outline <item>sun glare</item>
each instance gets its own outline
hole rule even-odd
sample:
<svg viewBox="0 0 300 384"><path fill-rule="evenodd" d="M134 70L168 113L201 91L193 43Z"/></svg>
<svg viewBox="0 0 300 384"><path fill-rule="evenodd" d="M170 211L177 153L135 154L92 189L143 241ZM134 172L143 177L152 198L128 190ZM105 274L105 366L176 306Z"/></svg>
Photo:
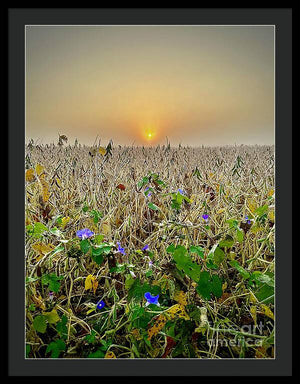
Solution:
<svg viewBox="0 0 300 384"><path fill-rule="evenodd" d="M151 123L145 123L141 125L140 130L143 141L149 143L147 144L152 144L157 141L158 128L157 124Z"/></svg>
<svg viewBox="0 0 300 384"><path fill-rule="evenodd" d="M147 139L145 140L152 141L154 139L155 135L154 131L152 130L154 129L149 130L151 129L146 129L144 135L146 136L143 136Z"/></svg>

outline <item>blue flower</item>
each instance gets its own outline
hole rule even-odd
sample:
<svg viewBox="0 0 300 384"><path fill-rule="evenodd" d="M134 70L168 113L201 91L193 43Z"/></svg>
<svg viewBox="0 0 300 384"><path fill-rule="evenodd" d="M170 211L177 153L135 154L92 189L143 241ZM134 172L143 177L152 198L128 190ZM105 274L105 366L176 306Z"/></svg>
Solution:
<svg viewBox="0 0 300 384"><path fill-rule="evenodd" d="M248 224L251 224L251 220L247 217L249 216L245 216L245 219Z"/></svg>
<svg viewBox="0 0 300 384"><path fill-rule="evenodd" d="M147 194L146 192L151 188L147 187L144 192L146 196L151 196L152 194L150 190Z"/></svg>
<svg viewBox="0 0 300 384"><path fill-rule="evenodd" d="M97 304L97 309L101 309L105 306L105 302L102 300L100 300Z"/></svg>
<svg viewBox="0 0 300 384"><path fill-rule="evenodd" d="M202 214L202 218L207 222L208 222L209 216L208 214L204 214L203 216Z"/></svg>
<svg viewBox="0 0 300 384"><path fill-rule="evenodd" d="M120 242L117 242L118 247L118 251L124 255L126 255L124 248L121 247Z"/></svg>
<svg viewBox="0 0 300 384"><path fill-rule="evenodd" d="M149 249L149 245L147 244L141 249L144 251L148 249Z"/></svg>
<svg viewBox="0 0 300 384"><path fill-rule="evenodd" d="M183 190L179 188L178 191L179 193L183 195L184 194Z"/></svg>
<svg viewBox="0 0 300 384"><path fill-rule="evenodd" d="M81 239L82 240L83 240L90 237L94 235L94 231L93 233L90 229L85 228L87 229L78 230L76 233L77 237Z"/></svg>
<svg viewBox="0 0 300 384"><path fill-rule="evenodd" d="M146 306L151 305L149 304L154 304L160 306L160 304L158 302L159 294L156 296L152 296L150 292L146 292L144 296L147 301Z"/></svg>

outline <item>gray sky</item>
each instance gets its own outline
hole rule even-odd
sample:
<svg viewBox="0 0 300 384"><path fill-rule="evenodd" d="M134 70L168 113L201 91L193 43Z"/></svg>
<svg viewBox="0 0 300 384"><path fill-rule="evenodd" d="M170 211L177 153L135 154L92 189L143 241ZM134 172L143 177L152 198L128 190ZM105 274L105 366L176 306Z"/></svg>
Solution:
<svg viewBox="0 0 300 384"><path fill-rule="evenodd" d="M57 142L58 133L67 135L71 143L77 138L81 143L93 144L97 134L106 145L111 137L115 144L155 145L166 142L166 135L173 145L180 143L187 145L267 144L274 144L274 30L272 26L218 26L130 26L60 27L28 26L26 30L26 139L40 139L42 143Z"/></svg>

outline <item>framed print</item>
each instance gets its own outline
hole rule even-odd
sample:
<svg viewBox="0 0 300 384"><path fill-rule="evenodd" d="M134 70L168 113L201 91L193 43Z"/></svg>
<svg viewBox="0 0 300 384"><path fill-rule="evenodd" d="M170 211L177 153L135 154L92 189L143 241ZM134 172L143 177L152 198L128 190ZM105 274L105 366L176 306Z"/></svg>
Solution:
<svg viewBox="0 0 300 384"><path fill-rule="evenodd" d="M291 9L100 9L9 9L9 242L9 375L43 375L112 376L291 375Z"/></svg>

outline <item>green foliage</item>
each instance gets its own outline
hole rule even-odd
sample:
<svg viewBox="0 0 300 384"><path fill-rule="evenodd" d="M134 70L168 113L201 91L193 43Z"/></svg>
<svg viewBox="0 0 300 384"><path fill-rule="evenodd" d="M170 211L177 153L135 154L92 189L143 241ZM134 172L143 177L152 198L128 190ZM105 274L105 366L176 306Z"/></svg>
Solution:
<svg viewBox="0 0 300 384"><path fill-rule="evenodd" d="M147 278L152 276L153 274L153 270L152 269L148 270L145 274L145 278L146 276Z"/></svg>
<svg viewBox="0 0 300 384"><path fill-rule="evenodd" d="M268 211L269 209L268 205L263 205L255 210L255 212L254 212L257 217L257 222L263 224L264 224L266 220L268 215Z"/></svg>
<svg viewBox="0 0 300 384"><path fill-rule="evenodd" d="M26 357L27 359L31 350L31 345L30 344L26 344Z"/></svg>
<svg viewBox="0 0 300 384"><path fill-rule="evenodd" d="M236 240L240 243L242 243L244 239L244 234L243 230L239 227L239 222L237 220L233 219L230 219L225 222L230 225L230 229L234 229L235 231ZM249 216L250 217L251 217L250 213Z"/></svg>
<svg viewBox="0 0 300 384"><path fill-rule="evenodd" d="M89 212L91 217L93 218L93 221L96 225L103 216L102 212L99 211L94 209L95 210L92 210Z"/></svg>
<svg viewBox="0 0 300 384"><path fill-rule="evenodd" d="M149 183L149 177L145 176L146 177L143 177L141 181L137 184L139 189L143 189L141 188L143 187L147 184Z"/></svg>
<svg viewBox="0 0 300 384"><path fill-rule="evenodd" d="M173 258L179 268L183 267L191 260L189 255L187 253L187 249L183 246L179 246L181 245L177 246L176 247L173 252Z"/></svg>
<svg viewBox="0 0 300 384"><path fill-rule="evenodd" d="M199 279L201 269L200 265L199 265L191 260L191 256L188 253L186 248L182 246L177 246L176 248L168 247L168 252L170 252L173 254L173 258L175 262L178 269L182 271L189 277L193 280L197 282ZM201 252L202 251L196 248L197 252Z"/></svg>
<svg viewBox="0 0 300 384"><path fill-rule="evenodd" d="M99 265L101 265L102 264L104 260L104 256L109 254L111 252L112 246L107 243L101 243L103 244L95 245L96 246L92 247L92 251L91 256L94 261Z"/></svg>
<svg viewBox="0 0 300 384"><path fill-rule="evenodd" d="M90 354L86 357L89 358L104 358L105 354L101 349L98 349L97 351L89 353Z"/></svg>
<svg viewBox="0 0 300 384"><path fill-rule="evenodd" d="M89 209L89 206L86 204L85 204L82 209L82 210L85 214Z"/></svg>
<svg viewBox="0 0 300 384"><path fill-rule="evenodd" d="M61 319L61 321L56 324L56 329L58 333L61 338L66 339L68 335L68 330L66 325L68 320L68 319L64 314Z"/></svg>
<svg viewBox="0 0 300 384"><path fill-rule="evenodd" d="M243 278L244 279L248 279L250 277L250 273L243 268L236 260L233 260L228 263L239 272Z"/></svg>
<svg viewBox="0 0 300 384"><path fill-rule="evenodd" d="M48 345L46 350L46 354L51 352L51 358L58 358L61 352L65 351L66 347L66 345L64 341L60 339L55 340L57 341L52 342Z"/></svg>
<svg viewBox="0 0 300 384"><path fill-rule="evenodd" d="M257 299L260 303L268 304L270 303L274 304L274 288L266 284L262 285L254 292L254 293Z"/></svg>
<svg viewBox="0 0 300 384"><path fill-rule="evenodd" d="M222 248L231 248L234 243L234 240L232 236L228 235L226 235L225 239L221 240L219 244L219 247Z"/></svg>
<svg viewBox="0 0 300 384"><path fill-rule="evenodd" d="M52 257L56 254L60 252L64 251L65 248L64 247L62 244L60 244L56 246L51 253L51 257Z"/></svg>
<svg viewBox="0 0 300 384"><path fill-rule="evenodd" d="M124 277L126 278L125 281L125 289L128 290L130 289L133 284L134 284L135 280L131 275L132 274L128 274Z"/></svg>
<svg viewBox="0 0 300 384"><path fill-rule="evenodd" d="M107 341L103 339L100 341L101 345L97 350L88 354L87 358L104 358L105 354L105 353L108 349L112 343L112 341L110 340Z"/></svg>
<svg viewBox="0 0 300 384"><path fill-rule="evenodd" d="M132 328L146 328L148 323L149 323L153 316L152 314L148 313L145 309L145 307L142 307L138 305L137 305L133 307L131 311L130 318L132 326Z"/></svg>
<svg viewBox="0 0 300 384"><path fill-rule="evenodd" d="M153 193L154 191L155 190L151 187L148 188L148 189L144 191L144 195L147 196L150 194L148 193Z"/></svg>
<svg viewBox="0 0 300 384"><path fill-rule="evenodd" d="M53 324L57 323L60 319L56 311L57 310L53 310L49 312L43 312L43 315L46 319L49 324Z"/></svg>
<svg viewBox="0 0 300 384"><path fill-rule="evenodd" d="M232 260L229 264L233 267L238 270L238 271L245 280L248 280L248 284L253 290L253 292L258 301L265 304L274 303L274 288L275 284L274 279L274 274L270 272L263 273L259 271L255 271L251 273L244 269L236 260Z"/></svg>
<svg viewBox="0 0 300 384"><path fill-rule="evenodd" d="M228 223L231 229L232 228L237 229L238 227L238 221L234 219L230 219L226 221L227 225Z"/></svg>
<svg viewBox="0 0 300 384"><path fill-rule="evenodd" d="M222 288L222 281L220 277L218 275L214 274L211 277L211 290L212 294L214 294L217 298L221 297L223 293Z"/></svg>
<svg viewBox="0 0 300 384"><path fill-rule="evenodd" d="M239 229L241 228L236 228L236 233L237 241L240 243L242 243L244 239L244 234L243 230Z"/></svg>
<svg viewBox="0 0 300 384"><path fill-rule="evenodd" d="M203 259L204 257L204 248L203 248L199 246L192 246L191 245L190 250L191 253L195 253Z"/></svg>
<svg viewBox="0 0 300 384"><path fill-rule="evenodd" d="M154 204L155 203L149 202L148 205L149 208L155 211L159 211L159 207Z"/></svg>
<svg viewBox="0 0 300 384"><path fill-rule="evenodd" d="M61 215L60 215L56 218L55 225L56 223L59 227L62 223L62 220L63 216Z"/></svg>
<svg viewBox="0 0 300 384"><path fill-rule="evenodd" d="M89 251L89 250L91 246L89 240L87 239L83 239L85 240L81 240L80 243L80 248L84 255L85 254Z"/></svg>
<svg viewBox="0 0 300 384"><path fill-rule="evenodd" d="M256 209L254 213L259 217L261 217L267 213L268 211L268 205L264 205Z"/></svg>
<svg viewBox="0 0 300 384"><path fill-rule="evenodd" d="M169 253L173 253L174 252L176 248L175 245L172 244L170 245L166 248L167 253L168 252Z"/></svg>
<svg viewBox="0 0 300 384"><path fill-rule="evenodd" d="M96 336L97 334L93 329L92 332L89 334L85 336L85 339L87 342L92 344L96 342Z"/></svg>
<svg viewBox="0 0 300 384"><path fill-rule="evenodd" d="M211 294L212 294L217 297L221 297L222 295L222 281L219 277L219 276L215 274L211 275L210 273L206 271L201 271L200 276L196 290L205 300L210 300L211 298Z"/></svg>
<svg viewBox="0 0 300 384"><path fill-rule="evenodd" d="M197 322L200 322L201 317L201 313L200 308L194 305L193 304L189 310L189 315L191 319Z"/></svg>
<svg viewBox="0 0 300 384"><path fill-rule="evenodd" d="M151 181L152 179L155 183L164 188L166 187L166 185L164 181L160 179L159 174L155 173L152 173L151 176Z"/></svg>
<svg viewBox="0 0 300 384"><path fill-rule="evenodd" d="M180 193L181 192L175 192L177 193L172 193L170 194L172 198L171 203L171 208L177 211L178 212L180 211L183 201L185 201L189 203L191 203L191 200L186 196Z"/></svg>
<svg viewBox="0 0 300 384"><path fill-rule="evenodd" d="M165 189L166 185L164 181L160 179L159 174L155 173L151 173L147 176L144 176L138 183L137 185L140 190L145 186L153 181L153 182L155 186L157 185ZM150 191L154 191L154 189L150 187L149 188L147 195Z"/></svg>
<svg viewBox="0 0 300 384"><path fill-rule="evenodd" d="M127 268L127 266L124 262L124 264L117 264L117 266L110 269L110 273L125 273Z"/></svg>
<svg viewBox="0 0 300 384"><path fill-rule="evenodd" d="M28 235L34 238L41 238L45 232L48 232L48 228L43 224L41 222L37 222L32 225L31 224L26 226L26 231Z"/></svg>
<svg viewBox="0 0 300 384"><path fill-rule="evenodd" d="M50 274L43 275L41 279L43 285L48 285L49 290L55 292L57 294L60 288L60 284L59 281L60 281L65 277L61 276L58 276L54 273L50 273Z"/></svg>
<svg viewBox="0 0 300 384"><path fill-rule="evenodd" d="M97 235L96 234L93 240L93 244L96 245L100 245L102 242L105 236L100 234Z"/></svg>
<svg viewBox="0 0 300 384"><path fill-rule="evenodd" d="M226 257L225 253L224 252L218 245L219 244L215 244L209 252L207 258L207 260L213 264L218 266L223 262Z"/></svg>
<svg viewBox="0 0 300 384"><path fill-rule="evenodd" d="M33 326L36 331L41 333L45 333L45 332L47 328L46 317L42 315L39 315L35 317L33 322Z"/></svg>
<svg viewBox="0 0 300 384"><path fill-rule="evenodd" d="M255 282L258 284L266 284L269 286L274 288L275 284L274 278L274 274L270 272L263 273L259 271L253 271L255 272L251 273L249 284Z"/></svg>
<svg viewBox="0 0 300 384"><path fill-rule="evenodd" d="M215 270L219 269L219 266L218 265L213 263L212 259L207 259L206 264L206 266L208 269Z"/></svg>
<svg viewBox="0 0 300 384"><path fill-rule="evenodd" d="M54 235L58 237L61 237L62 236L62 232L56 227L54 227L50 229L50 232Z"/></svg>
<svg viewBox="0 0 300 384"><path fill-rule="evenodd" d="M274 274L270 272L263 273L259 271L254 271L249 277L249 283L248 281L249 286L253 289L253 293L259 302L265 304L274 304L274 296L275 292L274 291L275 287Z"/></svg>

